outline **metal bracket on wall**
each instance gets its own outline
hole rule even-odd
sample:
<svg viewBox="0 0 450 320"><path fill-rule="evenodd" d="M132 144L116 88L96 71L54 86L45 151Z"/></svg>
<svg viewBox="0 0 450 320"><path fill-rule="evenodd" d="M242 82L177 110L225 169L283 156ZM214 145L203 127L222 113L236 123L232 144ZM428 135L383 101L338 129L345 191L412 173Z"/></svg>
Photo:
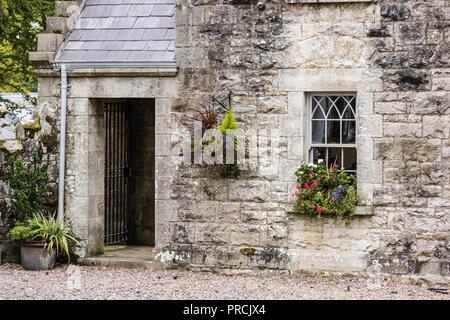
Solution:
<svg viewBox="0 0 450 320"><path fill-rule="evenodd" d="M227 95L224 99L220 100L213 95L212 97L212 101L218 103L223 110L228 111L229 108L231 108L231 97L232 91L229 91ZM228 102L228 106L225 105L226 102Z"/></svg>

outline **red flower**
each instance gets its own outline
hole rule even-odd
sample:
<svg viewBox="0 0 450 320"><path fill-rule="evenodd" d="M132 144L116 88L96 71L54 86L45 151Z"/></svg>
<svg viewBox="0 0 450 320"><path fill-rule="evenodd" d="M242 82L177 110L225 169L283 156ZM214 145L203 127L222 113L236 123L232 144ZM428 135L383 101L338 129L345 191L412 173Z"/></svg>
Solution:
<svg viewBox="0 0 450 320"><path fill-rule="evenodd" d="M305 188L309 188L309 185L307 184L304 185Z"/></svg>
<svg viewBox="0 0 450 320"><path fill-rule="evenodd" d="M295 187L299 190L301 189L301 186L299 186Z"/></svg>

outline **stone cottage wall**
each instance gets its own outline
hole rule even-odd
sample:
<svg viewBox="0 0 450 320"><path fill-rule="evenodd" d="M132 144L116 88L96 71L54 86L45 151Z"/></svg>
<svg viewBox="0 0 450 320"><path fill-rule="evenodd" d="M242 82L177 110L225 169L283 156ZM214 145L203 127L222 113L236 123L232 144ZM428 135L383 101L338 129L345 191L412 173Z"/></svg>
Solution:
<svg viewBox="0 0 450 320"><path fill-rule="evenodd" d="M405 274L409 273L439 275L448 277L450 273L450 258L449 235L450 226L449 155L450 73L450 3L446 1L380 1L381 24L379 29L372 30L368 35L377 45L377 53L371 59L372 66L381 71L382 89L374 93L374 112L382 118L382 136L373 140L374 159L382 162L382 183L375 185L373 191L375 211L375 216L381 223L380 241L378 250L370 252L370 260L377 260L381 263L383 272Z"/></svg>
<svg viewBox="0 0 450 320"><path fill-rule="evenodd" d="M266 1L265 10L259 10L253 1L180 1L176 2L176 52L179 64L177 79L178 98L172 100L172 115L175 127L187 123L185 114L209 104L212 95L232 90L232 107L240 128L260 130L258 136L263 139L268 128L280 132L280 158L274 162L253 162L237 177L222 178L209 169L194 165L181 165L164 177L157 177L156 210L166 217L165 230L157 240L157 258L169 265L181 265L219 270L263 268L298 271L371 272L448 276L448 92L446 68L448 51L444 42L448 34L449 7L444 1L381 1L377 3L335 3L289 4L284 1ZM358 131L358 191L362 202L350 227L330 218L320 220L290 215L292 204L290 195L295 185L294 171L305 157L305 94L314 91L330 92L349 91L357 93Z"/></svg>
<svg viewBox="0 0 450 320"><path fill-rule="evenodd" d="M155 190L156 258L169 266L186 266L200 269L249 271L256 268L276 270L386 273L449 282L449 171L449 82L450 3L443 0L421 1L352 1L311 3L301 0L266 1L264 10L258 9L252 0L177 0L175 4L176 52L179 68L176 78L147 75L133 76L133 69L121 76L89 73L70 74L69 81L66 192L66 214L75 218L75 228L83 240L78 252L81 256L99 253L103 251L102 228L102 129L98 103L103 98L155 98ZM294 172L306 155L305 98L308 92L343 92L357 93L358 134L358 192L361 199L355 219L349 226L332 218L316 219L293 215L291 194L295 184ZM270 160L250 159L237 176L222 177L213 167L180 164L180 155L175 152L180 133L189 122L188 115L210 103L212 95L224 96L231 89L232 106L239 128L256 132L261 145L273 130L280 135L280 156ZM52 181L56 181L57 147L58 138L59 74L51 72L49 65L62 37L56 34L43 36L38 52L29 56L35 63L39 77L40 120L41 130L23 141L26 150L40 147L43 153L52 153ZM5 220L9 193L5 180L8 168L2 161L0 175L1 210L0 236L5 233L9 222ZM54 19L49 29L62 31L62 19Z"/></svg>

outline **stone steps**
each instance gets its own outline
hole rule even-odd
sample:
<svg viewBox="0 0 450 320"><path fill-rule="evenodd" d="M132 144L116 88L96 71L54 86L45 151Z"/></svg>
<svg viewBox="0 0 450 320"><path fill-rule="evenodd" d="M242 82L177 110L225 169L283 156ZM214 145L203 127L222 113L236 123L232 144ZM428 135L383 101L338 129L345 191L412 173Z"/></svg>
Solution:
<svg viewBox="0 0 450 320"><path fill-rule="evenodd" d="M119 268L136 269L143 268L149 270L163 270L164 266L160 263L152 260L145 260L137 258L132 258L110 257L104 257L100 256L96 257L83 258L78 261L80 265L91 266L112 267Z"/></svg>
<svg viewBox="0 0 450 320"><path fill-rule="evenodd" d="M38 43L36 52L29 52L29 60L32 62L35 69L50 69L56 54L66 35L73 24L79 12L81 4L81 0L76 1L55 1L55 17L46 17L46 33L38 34Z"/></svg>
<svg viewBox="0 0 450 320"><path fill-rule="evenodd" d="M115 245L114 245L112 246L105 246L105 250L104 254L98 256L83 258L78 261L82 265L107 267L128 268L133 269L140 268L144 268L148 270L161 270L165 268L161 263L154 261L153 248L152 246Z"/></svg>

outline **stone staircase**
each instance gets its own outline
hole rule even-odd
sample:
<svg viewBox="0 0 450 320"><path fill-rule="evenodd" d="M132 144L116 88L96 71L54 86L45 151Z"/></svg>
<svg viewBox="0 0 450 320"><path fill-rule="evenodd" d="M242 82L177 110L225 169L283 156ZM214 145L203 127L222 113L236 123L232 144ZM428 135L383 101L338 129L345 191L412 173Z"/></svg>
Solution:
<svg viewBox="0 0 450 320"><path fill-rule="evenodd" d="M29 60L32 62L36 72L38 73L40 69L44 70L50 68L57 52L64 39L74 22L80 11L81 5L81 0L76 1L55 1L55 17L47 17L46 22L46 32L38 35L37 52L29 52Z"/></svg>

